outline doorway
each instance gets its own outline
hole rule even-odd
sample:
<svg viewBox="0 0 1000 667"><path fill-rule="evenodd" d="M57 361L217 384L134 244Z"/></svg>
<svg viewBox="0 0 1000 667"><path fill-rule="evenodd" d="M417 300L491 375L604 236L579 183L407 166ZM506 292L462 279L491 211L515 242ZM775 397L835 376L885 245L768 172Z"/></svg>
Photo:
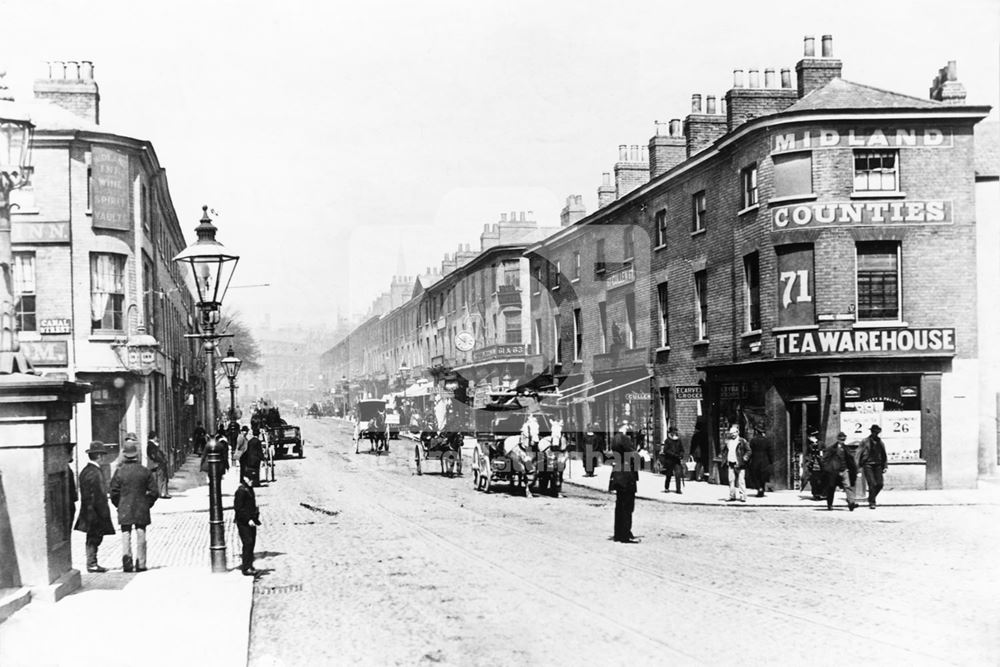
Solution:
<svg viewBox="0 0 1000 667"><path fill-rule="evenodd" d="M820 429L820 406L819 397L814 395L795 397L787 401L787 432L785 454L785 481L788 488L796 490L801 489L802 473L802 467L808 430L812 428Z"/></svg>

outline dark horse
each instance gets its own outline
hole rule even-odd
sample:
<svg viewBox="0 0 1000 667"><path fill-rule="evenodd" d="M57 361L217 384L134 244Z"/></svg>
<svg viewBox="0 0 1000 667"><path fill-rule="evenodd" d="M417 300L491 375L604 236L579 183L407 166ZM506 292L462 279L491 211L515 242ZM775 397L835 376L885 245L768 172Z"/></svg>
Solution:
<svg viewBox="0 0 1000 667"><path fill-rule="evenodd" d="M374 451L377 455L383 452L388 453L389 449L385 417L385 413L379 410L369 421L366 428L366 435L370 443L370 451Z"/></svg>

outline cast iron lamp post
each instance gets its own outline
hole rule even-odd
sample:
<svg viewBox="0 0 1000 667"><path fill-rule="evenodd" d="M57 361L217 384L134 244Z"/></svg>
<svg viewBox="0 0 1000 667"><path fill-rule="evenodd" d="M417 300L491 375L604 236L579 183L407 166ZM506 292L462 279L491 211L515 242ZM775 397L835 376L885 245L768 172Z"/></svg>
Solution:
<svg viewBox="0 0 1000 667"><path fill-rule="evenodd" d="M231 437L234 438L238 436L236 423L237 417L235 403L235 390L237 386L235 382L242 363L241 359L235 357L231 344L228 350L227 356L221 360L220 363L228 380L231 398L229 416Z"/></svg>
<svg viewBox="0 0 1000 667"><path fill-rule="evenodd" d="M0 273L0 371L0 375L33 372L30 364L19 348L14 309L16 301L13 289L13 258L11 232L10 196L12 191L28 184L32 173L30 150L31 139L34 127L29 118L15 107L0 74Z"/></svg>
<svg viewBox="0 0 1000 667"><path fill-rule="evenodd" d="M208 207L203 205L203 215L196 229L198 240L186 248L175 257L173 261L190 266L196 287L202 333L185 335L204 340L208 371L206 420L213 431L217 428L215 410L216 403L214 354L218 338L223 337L215 333L215 327L219 322L221 304L240 256L227 249L214 238L217 230L207 213ZM206 459L209 466L210 552L212 572L226 572L226 550L221 495L221 479L226 448L214 438L214 431L206 446Z"/></svg>

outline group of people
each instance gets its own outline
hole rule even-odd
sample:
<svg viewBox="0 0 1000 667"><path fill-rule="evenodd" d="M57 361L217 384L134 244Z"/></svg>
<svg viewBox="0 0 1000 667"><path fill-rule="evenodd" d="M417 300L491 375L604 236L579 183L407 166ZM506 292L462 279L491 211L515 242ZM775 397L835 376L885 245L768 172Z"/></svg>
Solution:
<svg viewBox="0 0 1000 667"><path fill-rule="evenodd" d="M150 431L146 452L147 466L140 463L139 439L132 433L127 434L118 459L112 464L113 470L109 484L100 465L110 450L101 441L93 441L86 451L88 460L79 472L78 483L71 488L71 499L81 503L74 530L85 533L86 567L89 573L103 573L109 570L98 563L98 550L105 536L116 533L111 511L112 504L116 509L118 525L122 536L122 568L124 572L143 572L147 570L147 530L151 522L150 510L157 500L172 498L168 492L167 459L160 448L156 432ZM234 464L239 460L241 472L241 483L234 496L235 521L242 543L241 571L246 575L254 575L253 556L256 539L256 529L260 520L253 487L259 486L259 468L263 450L256 432L249 438L245 437L248 428L244 426L232 454ZM192 439L197 453L201 455L201 471L209 472L205 432L199 422ZM224 458L223 475L229 466L229 455ZM229 443L221 431L217 437L219 441Z"/></svg>

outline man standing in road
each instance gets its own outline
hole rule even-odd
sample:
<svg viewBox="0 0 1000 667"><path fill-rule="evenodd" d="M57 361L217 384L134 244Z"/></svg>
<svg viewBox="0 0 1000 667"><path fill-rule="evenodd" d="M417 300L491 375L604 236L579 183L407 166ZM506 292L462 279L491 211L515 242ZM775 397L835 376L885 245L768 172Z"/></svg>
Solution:
<svg viewBox="0 0 1000 667"><path fill-rule="evenodd" d="M115 531L111 518L104 478L100 466L101 458L106 454L107 450L103 443L94 440L87 451L89 460L79 474L80 513L73 529L86 533L86 563L88 572L97 573L107 572L107 569L99 565L97 555L99 546L105 535L113 535Z"/></svg>
<svg viewBox="0 0 1000 667"><path fill-rule="evenodd" d="M723 464L728 467L729 492L728 502L737 501L736 493L738 488L740 502L746 502L745 469L751 454L751 449L749 443L739 435L738 426L734 424L730 428L723 443L720 454Z"/></svg>
<svg viewBox="0 0 1000 667"><path fill-rule="evenodd" d="M253 566L254 553L257 528L260 524L259 511L252 486L252 479L244 472L241 477L241 482L234 495L235 522L242 545L241 562L241 570L244 575L251 576L257 572Z"/></svg>
<svg viewBox="0 0 1000 667"><path fill-rule="evenodd" d="M247 448L249 440L248 436L249 428L243 424L240 434L236 440L232 456L232 462L233 466L237 465L241 460Z"/></svg>
<svg viewBox="0 0 1000 667"><path fill-rule="evenodd" d="M660 462L665 479L664 484L664 493L669 492L669 487L672 475L675 479L676 493L681 494L684 474L684 468L682 462L684 455L683 444L678 434L676 426L672 425L668 429L668 434L661 448Z"/></svg>
<svg viewBox="0 0 1000 667"><path fill-rule="evenodd" d="M856 507L854 487L857 474L857 464L846 448L846 434L842 432L837 435L837 441L825 449L822 456L822 465L825 476L827 509L832 511L835 492L838 487L844 489L849 509L853 511Z"/></svg>
<svg viewBox="0 0 1000 667"><path fill-rule="evenodd" d="M887 457L885 447L879 435L882 428L878 425L871 425L870 430L870 435L861 442L858 453L858 463L862 469L868 489L868 503L870 509L876 509L876 497L883 487L883 476L887 469Z"/></svg>
<svg viewBox="0 0 1000 667"><path fill-rule="evenodd" d="M149 433L149 438L147 446L147 458L149 470L152 472L155 478L159 497L169 499L171 497L168 491L167 461L166 457L159 446L157 432L152 429Z"/></svg>
<svg viewBox="0 0 1000 667"><path fill-rule="evenodd" d="M603 463L603 454L600 449L599 439L597 435L597 425L590 422L583 440L583 463L586 477L594 477L597 460L597 457L601 457Z"/></svg>
<svg viewBox="0 0 1000 667"><path fill-rule="evenodd" d="M754 426L755 436L750 440L751 455L748 468L754 486L757 490L756 497L765 497L766 484L770 481L771 469L773 462L773 447L770 439L767 435L764 425L758 424Z"/></svg>
<svg viewBox="0 0 1000 667"><path fill-rule="evenodd" d="M248 440L246 450L240 460L241 472L241 477L248 477L251 481L253 487L260 487L260 464L263 458L263 451L261 442L259 436L259 430L254 429L252 437Z"/></svg>
<svg viewBox="0 0 1000 667"><path fill-rule="evenodd" d="M629 434L629 427L627 423L623 423L612 441L612 449L614 460L614 467L609 480L609 491L614 491L616 495L614 530L614 542L635 543L640 541L634 537L631 530L638 476L635 460L636 458L635 449Z"/></svg>
<svg viewBox="0 0 1000 667"><path fill-rule="evenodd" d="M118 518L122 533L122 555L123 571L133 572L132 542L131 538L133 529L136 535L136 553L134 561L135 572L146 571L146 529L150 522L150 508L155 502L158 496L156 480L151 472L139 463L139 452L138 443L134 441L126 441L123 451L123 462L112 477L111 484L111 501L118 510Z"/></svg>

